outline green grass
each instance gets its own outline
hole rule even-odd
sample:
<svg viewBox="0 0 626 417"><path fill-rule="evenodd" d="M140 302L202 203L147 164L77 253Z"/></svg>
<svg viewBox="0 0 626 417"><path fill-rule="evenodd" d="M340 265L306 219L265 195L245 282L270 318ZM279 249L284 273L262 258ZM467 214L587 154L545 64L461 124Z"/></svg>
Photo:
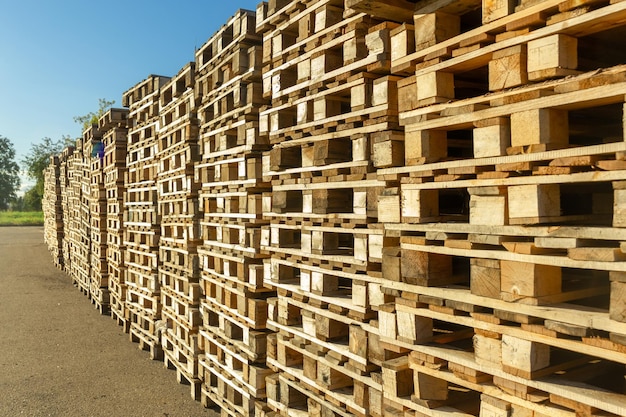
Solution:
<svg viewBox="0 0 626 417"><path fill-rule="evenodd" d="M43 212L10 212L0 212L0 226L42 226L44 222Z"/></svg>

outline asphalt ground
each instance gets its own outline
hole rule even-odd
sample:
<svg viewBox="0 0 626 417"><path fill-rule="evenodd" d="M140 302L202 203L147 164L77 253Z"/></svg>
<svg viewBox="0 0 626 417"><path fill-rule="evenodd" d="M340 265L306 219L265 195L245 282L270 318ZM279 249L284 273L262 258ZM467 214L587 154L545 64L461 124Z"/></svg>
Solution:
<svg viewBox="0 0 626 417"><path fill-rule="evenodd" d="M54 267L43 239L43 227L0 227L0 416L171 416L214 416L219 414L203 408L200 403L191 398L189 386L177 384L175 371L165 369L163 362L149 360L149 353L138 348L138 344L130 342L129 337L109 316L102 316L86 297L73 285L68 275Z"/></svg>

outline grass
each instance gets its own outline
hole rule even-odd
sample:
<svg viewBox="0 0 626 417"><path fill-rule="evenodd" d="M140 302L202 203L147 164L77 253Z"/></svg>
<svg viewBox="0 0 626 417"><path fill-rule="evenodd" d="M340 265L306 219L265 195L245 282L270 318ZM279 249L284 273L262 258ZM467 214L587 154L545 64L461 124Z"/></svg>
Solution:
<svg viewBox="0 0 626 417"><path fill-rule="evenodd" d="M5 212L0 212L0 226L42 226L44 223L43 212L11 212L7 211Z"/></svg>

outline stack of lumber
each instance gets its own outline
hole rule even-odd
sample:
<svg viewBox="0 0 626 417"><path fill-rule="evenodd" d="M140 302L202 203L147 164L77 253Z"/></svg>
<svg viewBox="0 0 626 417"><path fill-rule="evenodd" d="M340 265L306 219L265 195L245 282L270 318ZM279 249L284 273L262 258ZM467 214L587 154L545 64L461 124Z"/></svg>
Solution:
<svg viewBox="0 0 626 417"><path fill-rule="evenodd" d="M74 146L68 146L60 153L59 158L60 163L59 172L59 190L61 201L61 208L63 216L63 229L62 246L63 268L68 274L71 270L71 259L70 228L71 222L68 217L70 213L70 203L71 185L72 187L70 164L68 162L74 150Z"/></svg>
<svg viewBox="0 0 626 417"><path fill-rule="evenodd" d="M198 356L200 352L198 341L200 322L199 304L200 300L199 267L197 251L199 236L198 184L193 180L194 175L193 168L198 159L198 126L194 93L194 62L185 66L160 89L159 107L158 150L156 157L158 162L157 181L158 210L160 218L159 268L158 272L161 300L161 315L164 326L161 339L165 365L176 370L178 380L188 382L191 386L192 397L199 398L200 382L198 371Z"/></svg>
<svg viewBox="0 0 626 417"><path fill-rule="evenodd" d="M126 296L127 318L131 341L138 342L141 349L149 350L151 359L162 358L159 323L161 318L160 284L158 275L159 263L159 240L161 231L157 200L157 175L159 162L156 156L158 152L159 105L160 89L170 78L151 75L124 93L122 99L123 105L129 108L128 123L126 188L124 196L124 237L126 272Z"/></svg>
<svg viewBox="0 0 626 417"><path fill-rule="evenodd" d="M55 155L50 157L49 165L44 169L44 192L42 200L42 207L44 218L44 240L52 256L55 266L60 269L64 267L63 244L64 233L61 188L61 180L60 173L61 157Z"/></svg>
<svg viewBox="0 0 626 417"><path fill-rule="evenodd" d="M379 169L379 177L400 184L384 195L387 209L378 219L384 223L386 246L383 251L384 291L396 297L378 312L381 346L400 355L383 363L384 405L390 415L463 415L498 416L518 415L553 416L626 415L624 379L626 327L624 321L624 265L621 192L624 176L624 88L626 56L616 39L623 39L626 3L553 1L536 2L432 2L415 4L413 21L406 22L392 34L392 73L413 74L400 84L399 95L413 98L400 104L400 122L405 127L404 160L393 168Z"/></svg>
<svg viewBox="0 0 626 417"><path fill-rule="evenodd" d="M311 415L354 414L366 416L374 412L382 394L380 375L384 352L377 351L376 311L387 299L380 288L383 238L383 230L377 220L378 196L388 184L377 177L376 170L397 160L403 134L398 122L397 105L397 83L401 77L390 76L390 34L399 25L345 9L342 1L274 1L259 6L257 13L257 30L263 34L263 94L272 101L260 114L260 131L269 135L272 148L265 156L263 176L272 182L272 192L265 195L263 214L270 222L263 236L263 248L271 257L266 263L265 283L278 291L278 297L270 300L268 324L279 333L268 341L268 362L278 373L267 382L268 406L284 415L307 413ZM372 347L368 352L368 336Z"/></svg>
<svg viewBox="0 0 626 417"><path fill-rule="evenodd" d="M91 246L90 255L90 279L89 296L92 303L103 314L109 314L109 296L108 273L106 256L107 248L106 209L106 195L104 185L104 175L103 168L104 160L102 134L97 124L93 124L83 132L84 155L89 168L90 187L88 196L90 241Z"/></svg>
<svg viewBox="0 0 626 417"><path fill-rule="evenodd" d="M255 34L255 13L247 10L240 10L196 52L196 96L200 121L200 147L201 161L195 167L196 179L201 183L200 200L204 215L201 222L202 244L198 251L200 256L202 297L201 302L202 325L200 333L200 340L204 353L200 358L203 405L220 405L224 416L250 416L265 406L265 376L272 372L265 366L267 297L276 294L263 287L263 257L260 250L261 227L265 224L262 218L262 193L270 189L269 183L262 179L262 152L268 149L267 135L260 135L258 125L259 106L265 103L261 91L261 37Z"/></svg>
<svg viewBox="0 0 626 417"><path fill-rule="evenodd" d="M123 220L126 166L127 146L127 133L128 109L110 109L99 119L98 127L102 134L102 140L104 187L106 198L106 210L105 214L106 226L106 260L108 279L109 302L111 315L127 332L126 311L126 285L125 248L123 243L124 233L124 224Z"/></svg>

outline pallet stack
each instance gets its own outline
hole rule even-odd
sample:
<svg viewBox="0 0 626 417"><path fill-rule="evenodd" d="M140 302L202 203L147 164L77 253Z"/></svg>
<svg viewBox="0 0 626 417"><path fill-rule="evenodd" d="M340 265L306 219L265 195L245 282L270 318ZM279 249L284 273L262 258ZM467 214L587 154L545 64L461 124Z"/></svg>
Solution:
<svg viewBox="0 0 626 417"><path fill-rule="evenodd" d="M90 209L89 205L91 184L89 158L84 152L89 150L85 144L85 140L82 138L76 141L76 149L73 155L72 167L74 183L72 189L73 199L71 219L73 240L72 245L72 278L75 284L84 295L89 296L91 283L91 239L90 216Z"/></svg>
<svg viewBox="0 0 626 417"><path fill-rule="evenodd" d="M69 256L70 260L68 272L74 285L78 287L78 277L80 273L80 267L79 262L82 244L81 233L81 207L80 198L81 194L82 160L82 139L76 141L76 145L73 152L68 157L67 164L68 186L66 190L68 203L67 220L69 227Z"/></svg>
<svg viewBox="0 0 626 417"><path fill-rule="evenodd" d="M68 274L71 270L71 260L72 256L71 251L71 242L70 238L71 232L71 222L68 216L70 212L70 199L71 189L73 181L72 172L70 168L70 159L74 150L74 146L68 146L63 150L59 156L60 165L59 170L59 178L60 186L59 190L61 201L61 210L64 216L62 225L63 229L62 248L63 264L63 268Z"/></svg>
<svg viewBox="0 0 626 417"><path fill-rule="evenodd" d="M98 127L102 134L104 188L106 199L106 210L105 214L106 226L106 262L108 278L109 302L111 315L127 332L126 293L126 276L124 236L124 202L126 169L128 122L128 109L109 109L99 120Z"/></svg>
<svg viewBox="0 0 626 417"><path fill-rule="evenodd" d="M284 415L299 413L369 415L376 408L375 395L382 396L380 376L382 359L377 351L368 352L368 332L373 351L376 347L376 311L388 298L380 289L383 231L378 221L378 196L388 184L376 176L376 168L389 166L397 160L403 140L397 113L397 84L401 77L390 76L390 34L397 24L345 9L342 1L320 1L300 2L274 1L258 7L257 29L263 36L263 94L272 102L260 114L260 132L268 134L272 148L266 153L263 174L272 184L272 191L264 196L264 217L271 222L263 237L263 247L271 257L266 264L265 284L278 290L278 297L270 301L269 323L279 334L268 342L268 363L279 373L268 381L268 401L271 409Z"/></svg>
<svg viewBox="0 0 626 417"><path fill-rule="evenodd" d="M272 1L258 5L257 12L238 11L173 79L151 76L125 93L123 103L130 107L128 144L103 132L109 229L109 273L118 275L118 313L127 321L132 339L177 369L177 378L191 383L192 395L221 408L223 416L524 417L613 417L626 415L626 90L626 2L614 0L426 1L342 0ZM60 187L49 183L47 193L61 192L68 256L62 262L81 289L90 275L89 256L98 239L91 236L88 205L98 173L88 170L89 143L82 140L59 161ZM125 148L126 180L122 187L119 159ZM121 194L124 199L124 223L117 217ZM53 162L46 179L51 183L57 176Z"/></svg>
<svg viewBox="0 0 626 417"><path fill-rule="evenodd" d="M412 98L400 104L400 122L405 128L404 161L395 168L379 169L379 178L396 178L400 188L386 190L386 210L379 215L385 226L384 291L397 297L379 312L381 346L400 355L383 363L384 405L387 415L465 415L496 416L522 415L526 416L625 415L623 267L620 179L624 178L624 75L626 58L616 40L623 38L624 3L547 1L514 3L442 2L415 6L413 21L405 21L392 36L392 73L408 76L397 95ZM367 2L355 2L355 7L373 7Z"/></svg>
<svg viewBox="0 0 626 417"><path fill-rule="evenodd" d="M104 160L102 133L99 129L97 124L93 124L83 132L84 157L89 170L89 176L90 185L88 190L84 188L85 198L89 207L90 258L90 273L89 298L101 314L109 314L109 295L108 272L106 256L107 248L106 205L106 194L104 186L104 174L103 170Z"/></svg>
<svg viewBox="0 0 626 417"><path fill-rule="evenodd" d="M274 294L263 286L263 255L260 250L261 228L264 224L261 207L262 193L269 190L269 184L262 179L262 151L268 149L267 135L259 134L258 122L259 106L265 103L261 91L261 37L255 34L255 13L247 10L240 10L196 52L196 93L200 123L200 145L201 161L195 167L195 176L201 185L200 200L204 215L201 222L202 244L198 251L200 256L202 297L201 304L202 323L200 338L204 354L200 359L202 386L202 401L204 405L214 404L220 406L224 416L248 416L265 407L265 376L271 372L265 365L267 297Z"/></svg>
<svg viewBox="0 0 626 417"><path fill-rule="evenodd" d="M194 91L195 63L188 63L161 88L159 102L158 152L155 158L158 162L157 185L158 209L160 218L161 236L159 246L159 277L161 301L161 317L165 325L161 339L165 365L176 370L178 382L185 381L190 384L192 397L199 398L200 384L198 367L200 318L199 305L200 300L199 267L197 248L200 237L199 227L198 186L194 179L193 165L199 160L198 143L198 124Z"/></svg>
<svg viewBox="0 0 626 417"><path fill-rule="evenodd" d="M161 310L159 271L159 240L161 231L157 200L157 175L159 164L157 157L158 150L159 110L160 88L169 81L168 77L151 75L124 93L123 98L123 105L129 108L128 125L126 188L124 196L124 237L126 273L126 296L127 318L131 341L138 342L141 349L149 350L151 359L162 358L162 352L160 336Z"/></svg>
<svg viewBox="0 0 626 417"><path fill-rule="evenodd" d="M44 216L44 240L52 256L54 265L60 269L64 269L63 241L64 237L63 218L61 190L61 180L60 173L61 157L55 155L50 158L49 164L44 171L44 192L42 200L42 208Z"/></svg>

